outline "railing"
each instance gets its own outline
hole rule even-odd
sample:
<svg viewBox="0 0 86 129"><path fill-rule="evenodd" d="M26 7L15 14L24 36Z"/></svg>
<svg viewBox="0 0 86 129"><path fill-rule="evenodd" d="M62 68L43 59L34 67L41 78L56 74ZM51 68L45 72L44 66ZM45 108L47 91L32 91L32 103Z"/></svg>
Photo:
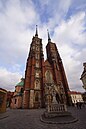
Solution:
<svg viewBox="0 0 86 129"><path fill-rule="evenodd" d="M62 112L67 111L66 105L64 104L52 104L47 106L47 111L50 112Z"/></svg>

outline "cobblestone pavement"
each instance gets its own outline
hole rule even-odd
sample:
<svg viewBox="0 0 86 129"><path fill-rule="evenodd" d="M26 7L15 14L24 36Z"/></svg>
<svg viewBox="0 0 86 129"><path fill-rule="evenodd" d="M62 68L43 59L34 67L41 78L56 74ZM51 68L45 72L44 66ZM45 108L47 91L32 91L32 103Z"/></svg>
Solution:
<svg viewBox="0 0 86 129"><path fill-rule="evenodd" d="M15 110L17 109L12 110L14 109L8 109L6 113L7 115L8 113L8 117L3 117L3 119L0 119L0 129L86 129L86 107L81 109L78 109L74 107L71 107L67 109L71 112L72 112L73 115L78 118L78 121L74 123L70 124L47 124L40 121L40 116L44 111L44 109L34 109L30 110L26 109L28 110L19 109Z"/></svg>

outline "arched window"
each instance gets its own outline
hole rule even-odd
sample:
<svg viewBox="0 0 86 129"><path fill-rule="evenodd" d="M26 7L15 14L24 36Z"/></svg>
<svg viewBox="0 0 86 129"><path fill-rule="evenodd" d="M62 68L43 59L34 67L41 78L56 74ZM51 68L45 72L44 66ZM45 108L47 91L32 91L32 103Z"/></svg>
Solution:
<svg viewBox="0 0 86 129"><path fill-rule="evenodd" d="M37 55L36 53L35 58L38 59L40 58L38 53Z"/></svg>
<svg viewBox="0 0 86 129"><path fill-rule="evenodd" d="M39 51L39 47L37 45L36 47L36 51Z"/></svg>
<svg viewBox="0 0 86 129"><path fill-rule="evenodd" d="M38 39L36 42L35 40L36 44L40 44L39 43Z"/></svg>
<svg viewBox="0 0 86 129"><path fill-rule="evenodd" d="M35 75L36 77L40 77L39 76L40 71L36 70Z"/></svg>
<svg viewBox="0 0 86 129"><path fill-rule="evenodd" d="M16 98L14 103L16 104L17 103L17 99Z"/></svg>
<svg viewBox="0 0 86 129"><path fill-rule="evenodd" d="M35 82L35 88L38 89L40 88L40 82L41 81L37 80Z"/></svg>
<svg viewBox="0 0 86 129"><path fill-rule="evenodd" d="M36 67L39 67L39 63L40 62L36 61Z"/></svg>
<svg viewBox="0 0 86 129"><path fill-rule="evenodd" d="M35 101L39 101L39 93L37 91L35 94Z"/></svg>
<svg viewBox="0 0 86 129"><path fill-rule="evenodd" d="M45 76L47 84L48 83L52 83L53 81L52 74L49 70L45 72Z"/></svg>

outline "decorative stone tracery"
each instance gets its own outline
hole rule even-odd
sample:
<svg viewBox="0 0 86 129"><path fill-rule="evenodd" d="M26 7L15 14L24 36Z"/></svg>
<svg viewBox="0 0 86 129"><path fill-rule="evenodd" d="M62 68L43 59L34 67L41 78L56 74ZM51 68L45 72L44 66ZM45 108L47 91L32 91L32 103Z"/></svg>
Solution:
<svg viewBox="0 0 86 129"><path fill-rule="evenodd" d="M45 84L46 98L46 108L47 112L57 112L61 111L59 112L67 111L66 104L65 106L64 102L62 103L61 99L62 100L61 96L58 91L57 87L54 83L50 84L48 83L46 84Z"/></svg>
<svg viewBox="0 0 86 129"><path fill-rule="evenodd" d="M40 89L40 80L35 80L35 87L36 89Z"/></svg>

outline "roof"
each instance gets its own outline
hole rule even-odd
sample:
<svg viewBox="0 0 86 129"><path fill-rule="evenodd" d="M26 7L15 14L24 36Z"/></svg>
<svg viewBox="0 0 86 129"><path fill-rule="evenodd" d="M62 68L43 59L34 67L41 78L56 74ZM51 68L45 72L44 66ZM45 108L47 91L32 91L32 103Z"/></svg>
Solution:
<svg viewBox="0 0 86 129"><path fill-rule="evenodd" d="M1 88L0 87L0 92L7 93L7 91L5 89Z"/></svg>
<svg viewBox="0 0 86 129"><path fill-rule="evenodd" d="M81 92L71 91L69 91L68 94L83 94Z"/></svg>
<svg viewBox="0 0 86 129"><path fill-rule="evenodd" d="M45 66L47 66L51 67L51 66L48 60L46 58L45 62Z"/></svg>
<svg viewBox="0 0 86 129"><path fill-rule="evenodd" d="M23 87L24 85L24 79L22 77L21 80L16 86L20 86Z"/></svg>

